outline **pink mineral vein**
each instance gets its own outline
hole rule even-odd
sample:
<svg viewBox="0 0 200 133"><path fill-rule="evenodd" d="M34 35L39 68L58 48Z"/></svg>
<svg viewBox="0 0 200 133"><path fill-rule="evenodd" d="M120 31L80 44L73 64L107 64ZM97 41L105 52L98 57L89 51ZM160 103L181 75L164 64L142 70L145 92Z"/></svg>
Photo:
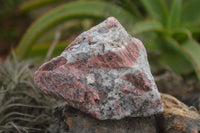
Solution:
<svg viewBox="0 0 200 133"><path fill-rule="evenodd" d="M45 94L58 96L66 100L69 106L71 106L91 115L96 118L101 120L110 119L121 119L125 117L135 117L148 116L162 112L163 110L161 99L148 64L146 51L141 41L129 35L119 22L113 17L108 18L108 19L96 26L78 36L63 52L60 56L54 58L48 62L43 64L35 73L35 83Z"/></svg>

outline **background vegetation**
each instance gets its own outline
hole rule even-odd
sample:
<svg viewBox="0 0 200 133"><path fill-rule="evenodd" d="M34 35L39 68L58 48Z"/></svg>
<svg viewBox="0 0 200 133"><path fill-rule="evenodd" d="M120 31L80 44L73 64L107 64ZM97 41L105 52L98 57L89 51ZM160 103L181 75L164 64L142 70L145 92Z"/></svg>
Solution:
<svg viewBox="0 0 200 133"><path fill-rule="evenodd" d="M8 55L9 50L13 47L15 47L16 56L21 60L18 62L15 56L12 60L8 59L1 63L0 74L0 132L6 131L7 132L16 131L20 132L37 131L43 132L41 125L47 128L50 117L46 115L51 115L52 107L48 100L34 87L33 80L33 73L35 70L35 64L40 64L55 56L58 56L77 35L86 30L99 23L108 17L113 16L117 18L131 35L137 37L143 41L148 53L151 66L153 72L158 73L163 67L168 68L180 75L186 80L192 78L200 80L200 1L198 0L109 0L28 0L5 0L7 1L0 0L0 29L0 55ZM38 59L32 63L24 61L26 59ZM37 123L38 119L41 123Z"/></svg>
<svg viewBox="0 0 200 133"><path fill-rule="evenodd" d="M199 54L200 48L198 41L199 37L199 23L200 17L199 10L197 5L200 4L198 0L160 0L150 0L132 1L128 0L110 1L78 1L65 3L60 6L54 5L59 3L52 0L44 0L42 1L37 1L25 3L21 6L21 10L23 13L30 12L39 8L42 8L46 5L53 4L56 8L45 13L32 24L22 38L17 49L17 55L23 58L32 53L39 53L33 50L42 50L40 45L38 45L39 49L36 46L37 42L41 37L44 34L55 27L65 23L79 19L86 20L82 22L83 28L79 31L87 29L102 20L109 16L114 16L126 27L129 33L140 38L144 43L149 51L160 53L154 60L161 65L165 65L171 67L175 72L186 75L196 71L196 75L200 80L200 52ZM69 27L65 25L66 27L62 26L62 30L73 26L70 25ZM75 26L80 25L80 23L74 23ZM72 29L64 32L74 31ZM61 4L64 1L60 1ZM66 48L66 45L62 46ZM191 13L193 14L191 18Z"/></svg>
<svg viewBox="0 0 200 133"><path fill-rule="evenodd" d="M11 46L17 46L16 50L17 54L21 59L39 57L44 62L46 55L48 60L49 58L57 55L62 52L65 47L79 34L83 31L88 29L110 16L116 17L125 27L129 33L141 39L144 43L149 53L149 58L154 57L150 62L153 68L158 69L157 66L168 66L175 72L186 76L191 75L195 72L200 81L200 47L199 43L200 33L200 15L198 5L200 4L199 0L143 0L139 1L133 0L74 0L70 1L62 0L31 0L27 1L21 0L10 0L1 2L3 6L0 15L5 20L1 22L2 29L0 33L1 36L0 40L4 46L1 45L1 53L3 53ZM13 8L15 9L15 13L13 13ZM15 18L15 22L11 20ZM30 25L28 29L26 25Z"/></svg>

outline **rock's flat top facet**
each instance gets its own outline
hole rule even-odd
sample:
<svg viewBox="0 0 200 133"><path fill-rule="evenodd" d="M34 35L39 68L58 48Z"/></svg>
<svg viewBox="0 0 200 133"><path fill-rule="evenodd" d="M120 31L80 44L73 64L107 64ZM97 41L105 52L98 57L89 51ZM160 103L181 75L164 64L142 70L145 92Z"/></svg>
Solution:
<svg viewBox="0 0 200 133"><path fill-rule="evenodd" d="M121 25L113 16L96 26L78 36L65 50L61 55L42 65L35 74L35 84L46 94L54 94L63 98L67 101L68 105L72 106L97 118L102 120L107 119L120 119L126 117L149 116L163 111L162 103L160 97L160 96L150 70L145 49L141 41L135 38L131 37Z"/></svg>

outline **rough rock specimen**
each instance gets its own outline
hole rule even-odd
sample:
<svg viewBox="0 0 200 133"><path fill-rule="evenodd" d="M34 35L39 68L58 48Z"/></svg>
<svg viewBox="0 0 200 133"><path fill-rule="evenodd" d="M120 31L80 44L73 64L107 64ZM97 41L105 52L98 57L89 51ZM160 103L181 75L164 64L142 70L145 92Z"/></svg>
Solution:
<svg viewBox="0 0 200 133"><path fill-rule="evenodd" d="M169 95L165 94L161 94L161 98L163 102L164 112L160 114L154 115L147 117L134 117L130 118L130 117L119 120L103 120L105 121L95 119L83 113L78 110L71 107L62 106L55 109L54 115L55 121L51 124L53 124L49 130L50 133L58 132L61 133L200 133L200 114L192 108L188 107L179 101L175 98Z"/></svg>
<svg viewBox="0 0 200 133"><path fill-rule="evenodd" d="M200 115L197 109L194 107L193 106L189 107L184 104L174 97L170 95L161 93L161 98L163 102L164 112L161 114L156 115L157 124L161 131L159 132L166 133L199 133L200 131Z"/></svg>
<svg viewBox="0 0 200 133"><path fill-rule="evenodd" d="M83 113L78 110L71 107L66 106L64 107L60 107L56 108L53 114L54 118L54 120L48 131L49 131L49 133L96 133L163 133L159 131L154 115L146 117L127 117L123 119L119 120L99 120L91 117Z"/></svg>
<svg viewBox="0 0 200 133"><path fill-rule="evenodd" d="M61 55L42 65L35 74L35 84L46 94L54 94L65 99L69 105L102 120L109 119L120 119L128 116L132 117L143 116L149 116L163 111L162 103L156 85L152 76L150 70L145 49L141 41L135 38L131 37L116 19L111 17L100 24L81 34L69 45Z"/></svg>
<svg viewBox="0 0 200 133"><path fill-rule="evenodd" d="M183 79L183 77L177 74L176 74L167 68L166 68L159 70L159 74L155 75L154 76L155 81L158 88L159 92L170 94L174 96L189 106L193 106L200 110L200 81L199 83L197 79L192 79L192 78L188 80ZM175 88L177 89L174 89Z"/></svg>

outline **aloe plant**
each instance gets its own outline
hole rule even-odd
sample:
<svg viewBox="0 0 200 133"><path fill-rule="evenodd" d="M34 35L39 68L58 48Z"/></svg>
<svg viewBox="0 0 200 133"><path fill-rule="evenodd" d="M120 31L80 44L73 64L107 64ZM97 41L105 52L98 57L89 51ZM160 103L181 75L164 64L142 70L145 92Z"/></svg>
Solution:
<svg viewBox="0 0 200 133"><path fill-rule="evenodd" d="M148 16L145 21L141 21L134 25L133 28L132 33L135 35L139 34L143 34L147 32L155 33L155 35L152 39L150 43L151 43L149 49L156 49L162 51L161 57L160 58L162 63L169 65L175 71L181 73L188 73L192 71L190 70L195 70L197 76L200 81L200 44L196 41L200 36L195 37L192 35L200 31L195 31L200 28L200 10L198 6L194 6L200 4L200 1L196 0L187 1L177 0L172 1L162 0L143 0L141 1L146 11L146 13ZM194 11L195 17L194 19L193 15L192 11ZM170 54L174 56L172 58ZM190 15L187 13L191 13Z"/></svg>
<svg viewBox="0 0 200 133"><path fill-rule="evenodd" d="M162 53L158 58L161 64L170 66L175 72L183 74L187 74L195 71L197 76L200 81L200 46L198 40L200 36L200 10L198 6L200 2L199 0L143 0L139 1L123 0L112 0L112 5L110 5L110 0L104 1L79 1L65 4L47 13L31 25L22 39L17 50L17 54L22 58L27 56L33 45L37 43L38 38L48 30L64 22L69 21L75 19L87 18L98 19L103 19L109 16L113 16L120 20L124 25L129 27L128 32L135 36L139 35L143 38L148 38L149 41L145 42L147 49L153 51L159 51Z"/></svg>

